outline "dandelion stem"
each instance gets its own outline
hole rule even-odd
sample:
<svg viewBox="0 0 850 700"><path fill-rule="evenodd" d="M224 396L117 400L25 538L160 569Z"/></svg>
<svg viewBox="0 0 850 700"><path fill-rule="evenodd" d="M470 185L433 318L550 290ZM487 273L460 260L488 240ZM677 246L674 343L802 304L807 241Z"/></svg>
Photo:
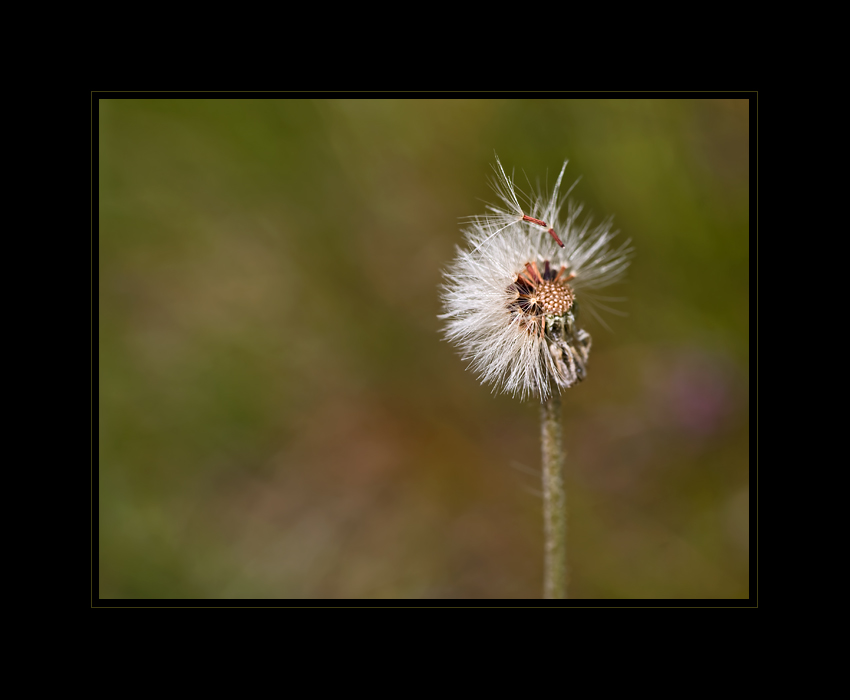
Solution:
<svg viewBox="0 0 850 700"><path fill-rule="evenodd" d="M542 404L542 480L544 499L544 535L545 539L544 576L544 599L567 599L566 520L566 499L563 475L564 456L561 423L561 396L556 389Z"/></svg>

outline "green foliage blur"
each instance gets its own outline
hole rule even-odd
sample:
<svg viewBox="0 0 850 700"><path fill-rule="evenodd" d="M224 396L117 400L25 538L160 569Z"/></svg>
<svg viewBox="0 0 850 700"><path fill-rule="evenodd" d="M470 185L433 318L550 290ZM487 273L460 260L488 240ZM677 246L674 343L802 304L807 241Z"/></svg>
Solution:
<svg viewBox="0 0 850 700"><path fill-rule="evenodd" d="M461 239L459 218L482 212L495 197L487 184L495 152L520 185L551 182L567 157L566 184L582 177L571 195L599 220L608 216L637 249L627 282L609 290L629 316L606 315L611 332L586 317L593 344L587 380L563 396L569 521L570 597L591 599L746 598L749 594L749 109L748 100L404 100L104 99L98 103L98 534L99 594L101 598L460 599L539 599L542 587L539 408L482 387L440 333L438 284Z"/></svg>

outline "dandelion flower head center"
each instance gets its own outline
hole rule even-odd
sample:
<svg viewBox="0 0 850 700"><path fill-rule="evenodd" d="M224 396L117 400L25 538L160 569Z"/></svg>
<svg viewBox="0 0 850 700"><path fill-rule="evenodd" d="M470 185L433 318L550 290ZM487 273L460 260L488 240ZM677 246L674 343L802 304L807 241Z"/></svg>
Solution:
<svg viewBox="0 0 850 700"><path fill-rule="evenodd" d="M574 299L574 295L571 289L567 284L545 281L539 285L537 292L538 296L538 304L545 313L556 315L562 315L571 308Z"/></svg>
<svg viewBox="0 0 850 700"><path fill-rule="evenodd" d="M551 269L549 260L543 262L543 272L536 263L526 263L524 271L519 273L516 280L508 289L514 296L508 308L529 315L537 315L541 314L559 316L566 314L573 306L575 299L575 294L572 288L567 284L563 268L557 273Z"/></svg>

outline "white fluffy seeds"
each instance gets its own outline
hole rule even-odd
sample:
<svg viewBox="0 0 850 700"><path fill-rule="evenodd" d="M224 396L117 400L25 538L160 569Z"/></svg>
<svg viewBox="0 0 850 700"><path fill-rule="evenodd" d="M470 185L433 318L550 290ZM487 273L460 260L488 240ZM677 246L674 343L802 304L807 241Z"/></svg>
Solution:
<svg viewBox="0 0 850 700"><path fill-rule="evenodd" d="M461 349L463 355L482 382L493 385L494 390L525 398L532 396L546 400L552 391L567 388L583 378L591 337L576 325L575 302L598 319L597 307L610 310L602 302L615 300L595 295L595 291L621 279L633 253L628 240L615 249L610 244L615 235L610 219L592 228L589 219L580 225L575 224L582 208L570 204L565 219L559 213L568 193L558 196L566 162L549 197L539 194L531 198L525 211L513 182L505 173L497 157L496 178L492 185L505 206L489 206L487 216L473 217L464 230L466 244L445 271L441 294L445 312L439 316L447 321L443 335ZM555 229L565 245L561 248L545 227L526 220L531 217Z"/></svg>

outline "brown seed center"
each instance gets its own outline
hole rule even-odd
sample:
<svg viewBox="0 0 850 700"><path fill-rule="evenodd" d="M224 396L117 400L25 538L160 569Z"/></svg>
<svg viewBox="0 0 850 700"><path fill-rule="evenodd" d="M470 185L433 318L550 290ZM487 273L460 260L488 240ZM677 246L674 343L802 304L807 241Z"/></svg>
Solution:
<svg viewBox="0 0 850 700"><path fill-rule="evenodd" d="M537 302L544 313L554 315L561 315L565 313L572 307L575 296L570 286L562 282L544 281L537 286Z"/></svg>

